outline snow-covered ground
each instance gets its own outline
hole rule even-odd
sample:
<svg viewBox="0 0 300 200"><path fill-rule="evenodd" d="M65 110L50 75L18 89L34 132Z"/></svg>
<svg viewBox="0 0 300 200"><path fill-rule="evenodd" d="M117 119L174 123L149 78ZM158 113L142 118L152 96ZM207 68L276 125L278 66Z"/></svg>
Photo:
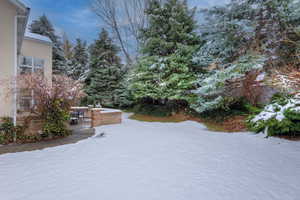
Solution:
<svg viewBox="0 0 300 200"><path fill-rule="evenodd" d="M75 144L67 145L38 151L8 154L0 156L0 200L90 200L94 199L105 200L239 200L300 200L300 143L272 138L266 139L261 135L246 133L229 134L209 132L201 125L195 122L171 123L147 123L130 120L126 118L122 124L102 127L97 129L97 133L106 132L106 137L93 137Z"/></svg>

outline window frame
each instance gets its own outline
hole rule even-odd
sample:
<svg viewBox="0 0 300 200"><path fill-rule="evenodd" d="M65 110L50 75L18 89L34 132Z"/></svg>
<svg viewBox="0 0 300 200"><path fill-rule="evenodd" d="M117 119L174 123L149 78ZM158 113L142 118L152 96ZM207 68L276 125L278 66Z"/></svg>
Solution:
<svg viewBox="0 0 300 200"><path fill-rule="evenodd" d="M34 96L34 92L33 90L29 91L27 91L31 94L29 95L24 95L25 91L22 91L22 89L19 89L18 96L19 96L18 101L18 110L20 110L22 112L26 112L30 111L33 107L35 103ZM27 109L26 107L22 105L23 100L24 100L29 102L29 106Z"/></svg>
<svg viewBox="0 0 300 200"><path fill-rule="evenodd" d="M21 73L21 70L25 68L26 69L30 69L31 72L30 73L32 74L36 72L37 71L42 70L42 74L44 75L45 65L45 59L40 58L36 58L32 56L24 56L22 55L20 59L19 66L20 67L18 67L20 71L18 72ZM32 60L31 61L31 65L22 64L23 58L28 59ZM40 66L36 65L36 62L41 62L42 64L42 66Z"/></svg>
<svg viewBox="0 0 300 200"><path fill-rule="evenodd" d="M19 72L17 73L21 74L23 69L30 69L28 72L31 74L33 74L41 70L42 75L44 76L45 65L46 61L45 59L37 58L36 58L32 56L24 56L22 54L19 60L19 64L18 68ZM35 104L34 96L34 92L32 89L31 94L31 95L26 96L19 92L18 103L18 109L23 112L26 112L31 110ZM21 103L23 100L31 102L29 108L25 108L25 106L21 106ZM24 58L30 60L31 60L31 65L23 64L22 63ZM42 63L42 66L36 65L37 62Z"/></svg>

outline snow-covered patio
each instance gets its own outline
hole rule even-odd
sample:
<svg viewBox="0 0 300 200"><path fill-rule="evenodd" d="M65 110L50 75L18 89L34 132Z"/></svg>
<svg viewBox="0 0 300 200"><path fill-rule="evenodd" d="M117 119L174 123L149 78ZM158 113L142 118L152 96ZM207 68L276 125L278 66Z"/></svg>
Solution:
<svg viewBox="0 0 300 200"><path fill-rule="evenodd" d="M64 200L100 199L107 200L238 200L295 200L300 198L300 143L273 138L266 139L261 135L255 135L246 133L236 134L215 133L208 131L201 125L195 122L171 123L149 123L129 120L126 115L123 124L118 125L104 126L97 129L98 134L105 132L105 137L93 137L78 143L38 151L8 154L0 156L0 197L4 200L51 200L55 199Z"/></svg>

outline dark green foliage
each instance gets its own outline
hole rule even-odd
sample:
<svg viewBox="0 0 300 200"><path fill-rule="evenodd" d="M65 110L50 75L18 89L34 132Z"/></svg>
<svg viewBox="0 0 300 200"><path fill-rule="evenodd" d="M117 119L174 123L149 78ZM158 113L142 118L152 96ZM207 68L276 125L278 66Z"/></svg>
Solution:
<svg viewBox="0 0 300 200"><path fill-rule="evenodd" d="M282 106L287 104L289 99L290 99L294 96L284 93L277 93L275 94L274 94L271 100L271 103L276 103Z"/></svg>
<svg viewBox="0 0 300 200"><path fill-rule="evenodd" d="M195 31L196 27L196 23L194 19L195 10L189 10L188 6L186 1L176 0L168 0L163 4L158 1L159 0L155 0L150 2L150 7L145 11L149 18L149 26L141 32L141 38L145 41L144 45L142 49L142 53L149 56L168 56L176 52L180 46L194 46L198 45L202 42L199 37Z"/></svg>
<svg viewBox="0 0 300 200"><path fill-rule="evenodd" d="M196 23L194 17L195 10L190 10L187 5L186 1L176 0L168 0L163 4L158 1L153 0L146 12L149 18L149 24L147 28L141 31L141 37L144 42L142 49L143 57L139 59L135 69L131 77L131 81L130 88L136 101L147 98L157 101L162 105L166 105L166 102L175 101L192 101L194 96L191 92L195 87L195 83L198 73L203 72L192 63L192 56L202 42L195 31L196 27Z"/></svg>
<svg viewBox="0 0 300 200"><path fill-rule="evenodd" d="M159 117L167 117L172 115L172 112L169 110L167 106L163 105L144 104L143 104L139 104L135 106L134 107L132 110L135 114L139 114L152 116Z"/></svg>
<svg viewBox="0 0 300 200"><path fill-rule="evenodd" d="M113 42L109 36L107 30L103 29L99 36L99 39L97 40L91 45L90 50L91 61L90 66L90 71L88 76L86 80L86 85L87 85L85 90L88 95L87 100L87 104L97 104L99 103L104 106L111 107L117 107L123 104L121 99L119 99L120 96L124 97L121 90L125 87L121 83L125 73L122 69L122 65L119 56L118 58L119 49Z"/></svg>
<svg viewBox="0 0 300 200"><path fill-rule="evenodd" d="M0 144L8 143L13 141L15 130L15 128L13 122L11 118L6 117L1 119L2 123L0 125Z"/></svg>
<svg viewBox="0 0 300 200"><path fill-rule="evenodd" d="M14 126L13 121L13 119L8 117L3 117L2 119L1 117L0 128L0 144L6 144L14 142L14 138L17 139L21 136L24 131L24 127L22 126Z"/></svg>
<svg viewBox="0 0 300 200"><path fill-rule="evenodd" d="M187 102L183 101L173 100L162 103L160 101L151 99L152 98L144 98L139 101L134 107L131 111L137 114L147 115L151 116L160 117L168 117L173 115L174 114L187 108L188 106Z"/></svg>
<svg viewBox="0 0 300 200"><path fill-rule="evenodd" d="M243 99L242 98L238 99L237 98L225 97L219 104L215 109L211 109L204 112L200 113L194 110L192 112L193 115L198 116L204 119L214 120L212 121L220 122L230 117L240 115L247 115L251 112L250 109L254 109L254 107L252 106Z"/></svg>
<svg viewBox="0 0 300 200"><path fill-rule="evenodd" d="M287 118L293 121L298 121L300 126L300 113L292 109L287 109L284 114L286 117Z"/></svg>
<svg viewBox="0 0 300 200"><path fill-rule="evenodd" d="M56 73L60 74L62 73L66 73L66 61L63 49L63 46L58 35L55 34L55 30L52 24L46 16L47 15L44 15L33 21L29 28L32 33L34 33L49 37L53 44L53 72Z"/></svg>
<svg viewBox="0 0 300 200"><path fill-rule="evenodd" d="M247 122L248 128L252 131L256 132L260 132L264 131L268 136L283 135L289 135L294 136L300 134L300 102L298 98L289 95L281 94L275 94L270 105L266 106L262 112L258 114L250 116Z"/></svg>
<svg viewBox="0 0 300 200"><path fill-rule="evenodd" d="M244 107L247 111L248 114L253 114L251 115L255 114L259 114L262 110L262 108L260 107L254 106L249 103L244 103Z"/></svg>
<svg viewBox="0 0 300 200"><path fill-rule="evenodd" d="M56 101L51 102L51 105L47 107L50 108L46 111L48 112L43 113L43 118L45 119L45 123L43 126L43 133L46 137L51 136L57 137L58 136L65 136L69 135L70 131L68 129L66 124L70 117L69 114L69 110L65 109L64 110L65 106L62 104L65 103L59 100L54 100Z"/></svg>
<svg viewBox="0 0 300 200"><path fill-rule="evenodd" d="M115 91L115 104L118 105L119 108L127 108L132 106L134 102L133 98L132 91L128 89L129 83L128 76L127 78L128 73L129 72L127 72L119 83L118 87Z"/></svg>
<svg viewBox="0 0 300 200"><path fill-rule="evenodd" d="M76 42L72 50L72 54L70 59L69 62L70 62L69 67L67 71L68 76L72 78L74 80L83 80L86 78L86 74L88 69L88 57L87 46L86 42L81 40L82 39L76 39Z"/></svg>

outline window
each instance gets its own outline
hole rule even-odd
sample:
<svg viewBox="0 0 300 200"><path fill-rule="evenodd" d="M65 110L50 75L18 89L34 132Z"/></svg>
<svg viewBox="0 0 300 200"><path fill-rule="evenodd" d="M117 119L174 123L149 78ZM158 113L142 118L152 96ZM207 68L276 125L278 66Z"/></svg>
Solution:
<svg viewBox="0 0 300 200"><path fill-rule="evenodd" d="M32 67L32 58L31 57L27 57L25 56L21 58L21 66L24 67Z"/></svg>
<svg viewBox="0 0 300 200"><path fill-rule="evenodd" d="M34 72L43 74L44 62L44 60L42 59L34 59Z"/></svg>
<svg viewBox="0 0 300 200"><path fill-rule="evenodd" d="M30 110L34 104L32 91L30 90L25 89L21 89L19 92L19 104L18 109L21 111L30 111Z"/></svg>
<svg viewBox="0 0 300 200"><path fill-rule="evenodd" d="M20 60L19 73L22 74L30 74L34 72L43 74L44 70L45 61L42 59L25 56L22 56Z"/></svg>
<svg viewBox="0 0 300 200"><path fill-rule="evenodd" d="M34 67L37 68L43 68L44 66L44 60L42 59L36 59L38 58L34 59Z"/></svg>
<svg viewBox="0 0 300 200"><path fill-rule="evenodd" d="M44 75L44 69L45 61L42 59L31 57L26 56L22 56L20 60L19 71L20 74L26 74L39 73L42 75ZM18 99L19 103L18 104L18 109L21 111L30 111L31 109L34 105L34 95L33 91L29 90L21 89L19 92Z"/></svg>

